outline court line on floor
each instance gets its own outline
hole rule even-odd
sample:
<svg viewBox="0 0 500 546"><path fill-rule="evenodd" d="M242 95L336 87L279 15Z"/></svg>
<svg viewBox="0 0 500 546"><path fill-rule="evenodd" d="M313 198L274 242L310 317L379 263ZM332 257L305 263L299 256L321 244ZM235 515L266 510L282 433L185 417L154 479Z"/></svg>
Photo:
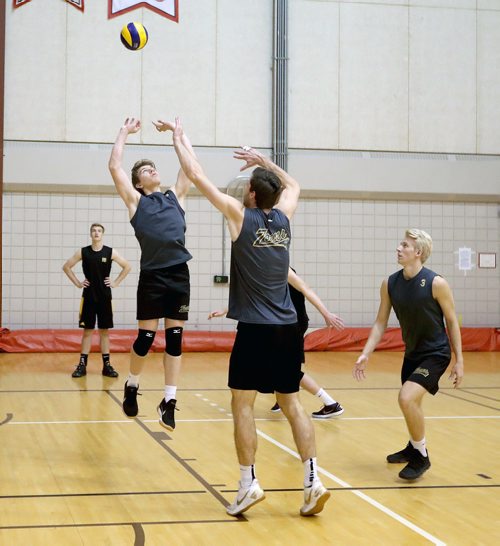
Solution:
<svg viewBox="0 0 500 546"><path fill-rule="evenodd" d="M132 424L136 421L129 419L123 419L119 420L79 420L57 421L16 421L10 420L4 426L26 425L81 424ZM500 415L473 415L471 416L426 416L426 420L447 420L482 419L500 419ZM361 417L343 417L334 419L330 419L329 422L351 421L398 420L403 420L403 416ZM176 423L216 422L233 422L232 417L224 418L176 419ZM285 422L286 418L255 418L255 422ZM159 419L139 419L143 423L157 423ZM327 420L312 420L315 422L324 422Z"/></svg>
<svg viewBox="0 0 500 546"><path fill-rule="evenodd" d="M318 467L318 473L322 474L341 486L345 488L349 488L352 493L373 506L387 515L431 542L437 546L445 546L445 543L385 506L367 495L356 489L346 482L337 477L322 467ZM286 446L265 433L257 429L257 434L264 439L281 449L295 458L301 460L300 455Z"/></svg>

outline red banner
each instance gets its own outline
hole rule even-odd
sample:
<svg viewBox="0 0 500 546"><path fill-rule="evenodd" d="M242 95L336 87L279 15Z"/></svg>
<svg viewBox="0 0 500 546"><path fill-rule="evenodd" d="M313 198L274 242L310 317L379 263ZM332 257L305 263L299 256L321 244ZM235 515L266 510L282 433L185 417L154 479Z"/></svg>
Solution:
<svg viewBox="0 0 500 546"><path fill-rule="evenodd" d="M176 22L178 22L178 0L108 0L108 18L112 18L139 8L145 8Z"/></svg>
<svg viewBox="0 0 500 546"><path fill-rule="evenodd" d="M84 10L84 0L64 0L68 3L69 3L77 8L83 12ZM13 0L13 8L17 8L31 1L32 0Z"/></svg>

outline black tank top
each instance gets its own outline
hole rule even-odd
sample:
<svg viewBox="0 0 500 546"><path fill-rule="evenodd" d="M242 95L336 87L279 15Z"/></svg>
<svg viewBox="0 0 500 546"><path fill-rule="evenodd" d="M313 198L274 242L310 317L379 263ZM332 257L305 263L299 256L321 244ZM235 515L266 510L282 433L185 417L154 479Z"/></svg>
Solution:
<svg viewBox="0 0 500 546"><path fill-rule="evenodd" d="M409 358L417 358L429 354L444 355L449 356L451 353L449 341L445 329L442 309L432 294L432 281L438 274L424 267L413 279L405 280L402 269L391 275L388 280L388 291L391 302L401 326L403 339L406 347L405 356Z"/></svg>
<svg viewBox="0 0 500 546"><path fill-rule="evenodd" d="M92 246L82 247L82 267L85 277L90 283L89 287L84 288L83 293L83 297L91 298L95 301L105 300L111 298L111 289L104 284L104 279L110 276L112 261L112 248L104 246L98 251L93 250Z"/></svg>
<svg viewBox="0 0 500 546"><path fill-rule="evenodd" d="M147 196L141 196L136 212L130 221L135 231L135 235L141 247L141 258L140 262L141 270L153 270L168 267L187 262L192 256L185 247L185 234L186 228L184 211L181 207L174 193L169 190L164 193L155 192Z"/></svg>
<svg viewBox="0 0 500 546"><path fill-rule="evenodd" d="M307 314L305 302L305 297L302 292L296 289L290 284L289 285L290 297L293 305L295 308L297 316L297 320L300 332L304 335L308 328L309 324L309 318ZM292 269L294 272L296 270Z"/></svg>

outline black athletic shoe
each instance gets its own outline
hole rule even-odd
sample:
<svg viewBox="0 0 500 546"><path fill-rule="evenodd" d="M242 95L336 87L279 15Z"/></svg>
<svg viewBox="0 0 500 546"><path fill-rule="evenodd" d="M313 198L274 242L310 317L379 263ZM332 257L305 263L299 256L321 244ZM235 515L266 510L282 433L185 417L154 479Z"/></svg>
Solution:
<svg viewBox="0 0 500 546"><path fill-rule="evenodd" d="M124 397L122 406L125 414L129 417L133 417L137 416L138 412L137 396L139 387L132 386L128 386L127 381L124 386Z"/></svg>
<svg viewBox="0 0 500 546"><path fill-rule="evenodd" d="M410 442L408 442L407 446L402 450L392 454L389 454L386 458L388 463L407 463L410 461L411 455L414 449Z"/></svg>
<svg viewBox="0 0 500 546"><path fill-rule="evenodd" d="M344 412L344 408L337 402L330 405L326 405L318 411L312 413L312 419L327 419L336 416L340 415Z"/></svg>
<svg viewBox="0 0 500 546"><path fill-rule="evenodd" d="M281 410L281 409L278 403L276 402L272 408L270 408L270 411L273 412L280 412Z"/></svg>
<svg viewBox="0 0 500 546"><path fill-rule="evenodd" d="M157 408L158 414L160 418L159 423L166 428L172 432L175 428L175 421L174 412L177 408L176 407L176 399L170 399L167 403L164 398L163 398Z"/></svg>
<svg viewBox="0 0 500 546"><path fill-rule="evenodd" d="M86 365L80 362L77 366L72 374L72 377L75 378L79 378L86 375Z"/></svg>
<svg viewBox="0 0 500 546"><path fill-rule="evenodd" d="M418 450L414 449L409 462L400 472L399 477L406 480L415 480L422 476L424 472L430 468L431 464L428 456L423 456Z"/></svg>
<svg viewBox="0 0 500 546"><path fill-rule="evenodd" d="M102 374L104 376L108 377L115 378L119 376L118 372L113 368L111 364L107 363L103 365Z"/></svg>

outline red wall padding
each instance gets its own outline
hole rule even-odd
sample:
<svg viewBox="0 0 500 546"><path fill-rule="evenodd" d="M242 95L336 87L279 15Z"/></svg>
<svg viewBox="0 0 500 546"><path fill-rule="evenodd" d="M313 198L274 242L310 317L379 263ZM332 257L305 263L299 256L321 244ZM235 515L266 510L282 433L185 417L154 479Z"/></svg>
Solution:
<svg viewBox="0 0 500 546"><path fill-rule="evenodd" d="M45 330L39 329L11 331L7 329L0 329L0 352L23 353L80 352L82 331L78 329L56 330ZM326 328L310 332L305 339L305 350L310 351L362 351L371 328L348 328L342 331ZM227 352L231 350L235 335L234 331L228 332L187 331L183 334L183 351L188 352ZM463 351L500 351L500 329L490 328L461 328ZM112 329L110 333L111 353L128 352L136 337L136 330L124 330ZM388 328L376 350L397 351L404 351L400 328ZM162 352L165 346L164 331L158 331L153 347L153 351ZM95 331L92 340L92 351L99 352L99 334Z"/></svg>

